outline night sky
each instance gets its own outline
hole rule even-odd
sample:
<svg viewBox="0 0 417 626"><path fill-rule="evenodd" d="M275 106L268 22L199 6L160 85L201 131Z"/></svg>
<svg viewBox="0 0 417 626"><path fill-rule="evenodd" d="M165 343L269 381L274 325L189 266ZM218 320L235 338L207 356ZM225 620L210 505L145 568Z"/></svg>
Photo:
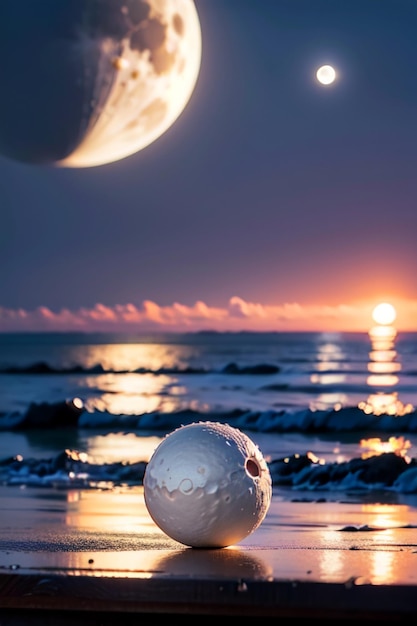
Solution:
<svg viewBox="0 0 417 626"><path fill-rule="evenodd" d="M196 330L201 329L310 330L366 330L373 305L387 300L397 307L397 328L417 330L417 0L196 0L203 40L201 71L193 95L181 116L165 134L137 154L111 164L79 170L24 164L0 156L0 330ZM319 85L314 73L322 64L334 65L338 79L330 86ZM2 98L7 98L7 85L2 86Z"/></svg>

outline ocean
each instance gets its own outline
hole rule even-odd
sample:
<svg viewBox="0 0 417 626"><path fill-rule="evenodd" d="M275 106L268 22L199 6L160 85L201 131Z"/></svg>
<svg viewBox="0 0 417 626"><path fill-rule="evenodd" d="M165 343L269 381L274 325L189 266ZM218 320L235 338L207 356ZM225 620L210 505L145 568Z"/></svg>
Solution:
<svg viewBox="0 0 417 626"><path fill-rule="evenodd" d="M228 333L206 332L178 334L135 335L58 333L0 334L0 484L11 488L23 487L108 489L141 485L146 463L163 437L178 427L197 421L225 422L243 431L258 445L269 464L275 490L290 498L299 493L366 494L366 498L405 498L417 507L417 333L396 332L391 326L377 326L364 333Z"/></svg>

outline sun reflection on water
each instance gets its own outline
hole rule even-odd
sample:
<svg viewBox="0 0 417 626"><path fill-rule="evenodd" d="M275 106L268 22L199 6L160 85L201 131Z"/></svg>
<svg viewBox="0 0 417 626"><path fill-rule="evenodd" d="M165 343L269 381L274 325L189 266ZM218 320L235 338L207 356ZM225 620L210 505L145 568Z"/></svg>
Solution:
<svg viewBox="0 0 417 626"><path fill-rule="evenodd" d="M370 343L369 359L367 363L367 373L364 381L362 372L363 362L356 363L357 371L352 368L353 364L352 355L345 354L337 339L333 341L323 335L323 341L317 344L315 371L308 376L311 383L323 389L310 403L310 410L325 410L329 409L338 410L351 404L351 393L348 386L362 385L366 384L369 388L370 392L366 399L355 399L356 406L367 414L401 416L414 411L414 406L410 403L404 403L399 399L397 387L400 382L401 365L395 345L397 330L388 322L375 324L368 332ZM392 307L385 306L380 310L387 316L383 319L392 319ZM376 316L376 322L381 317Z"/></svg>
<svg viewBox="0 0 417 626"><path fill-rule="evenodd" d="M93 490L72 492L68 493L68 503L65 518L65 522L68 527L74 527L97 532L132 533L139 534L149 533L150 529L153 529L153 524L144 505L143 498L143 487L130 488L128 492L118 489L109 490L105 493L98 490Z"/></svg>
<svg viewBox="0 0 417 626"><path fill-rule="evenodd" d="M111 463L126 462L133 463L143 461L148 462L152 454L161 440L161 437L155 436L146 436L143 432L139 438L135 433L125 433L111 433L100 435L90 436L88 440L88 455L89 461L99 464L102 463Z"/></svg>
<svg viewBox="0 0 417 626"><path fill-rule="evenodd" d="M93 368L99 365L106 371L125 372L133 372L137 370L141 370L157 372L162 369L182 368L188 366L193 357L197 354L196 348L192 346L168 345L153 343L124 343L120 344L84 345L76 348L70 352L72 362L67 365L81 365L87 369Z"/></svg>
<svg viewBox="0 0 417 626"><path fill-rule="evenodd" d="M374 584L382 583L385 584L390 584L395 578L394 574L395 572L395 567L396 555L394 551L382 550L376 550L370 553L370 560L372 576Z"/></svg>
<svg viewBox="0 0 417 626"><path fill-rule="evenodd" d="M367 414L401 416L412 412L414 408L410 403L404 404L398 397L398 392L393 389L399 382L399 374L401 370L401 365L397 360L397 353L395 349L396 329L390 325L376 325L370 329L369 335L371 343L370 360L368 364L368 372L367 383L373 390L366 399L358 404L359 408Z"/></svg>
<svg viewBox="0 0 417 626"><path fill-rule="evenodd" d="M411 442L402 436L397 437L391 436L387 441L383 441L379 438L374 438L362 439L360 442L360 447L367 450L360 455L364 459L369 458L373 456L377 456L386 453L393 453L404 458L409 463L411 462L411 458L407 453L411 447Z"/></svg>
<svg viewBox="0 0 417 626"><path fill-rule="evenodd" d="M90 397L84 402L87 410L107 411L112 414L138 415L160 410L172 411L178 408L178 400L167 395L167 391L176 381L175 377L166 375L141 374L130 373L126 374L108 374L88 377L84 382L85 386L91 389Z"/></svg>

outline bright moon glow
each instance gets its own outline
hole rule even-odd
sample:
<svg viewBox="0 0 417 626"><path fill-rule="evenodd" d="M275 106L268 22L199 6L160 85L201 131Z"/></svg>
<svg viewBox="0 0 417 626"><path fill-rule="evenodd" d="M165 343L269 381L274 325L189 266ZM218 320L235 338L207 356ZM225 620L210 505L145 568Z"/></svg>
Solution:
<svg viewBox="0 0 417 626"><path fill-rule="evenodd" d="M333 67L329 65L324 65L317 70L316 75L317 79L321 84L326 85L333 83L336 77L336 73Z"/></svg>
<svg viewBox="0 0 417 626"><path fill-rule="evenodd" d="M386 303L379 303L374 309L372 315L374 321L378 324L387 325L391 324L395 321L396 317L396 311L392 304Z"/></svg>
<svg viewBox="0 0 417 626"><path fill-rule="evenodd" d="M186 106L193 92L200 70L202 46L200 22L193 0L147 0L146 5L153 19L144 20L141 37L150 41L163 34L163 43L159 49L139 51L132 47L129 40L118 42L102 42L103 71L107 73L99 94L100 111L82 143L65 159L57 163L66 167L87 167L100 165L122 159L144 148L161 136L175 122ZM153 35L151 26L154 22L161 26L161 34ZM118 49L118 55L112 58L111 51ZM116 70L115 78L111 79L111 70ZM137 10L145 11L140 2Z"/></svg>

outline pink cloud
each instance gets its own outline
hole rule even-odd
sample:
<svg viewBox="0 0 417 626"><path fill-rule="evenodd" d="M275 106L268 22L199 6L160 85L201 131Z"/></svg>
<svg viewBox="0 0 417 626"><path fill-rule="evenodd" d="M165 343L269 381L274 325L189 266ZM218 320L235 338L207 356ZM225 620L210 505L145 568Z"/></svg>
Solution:
<svg viewBox="0 0 417 626"><path fill-rule="evenodd" d="M9 332L30 331L37 332L50 331L145 332L150 331L173 332L206 330L229 331L249 330L256 331L339 330L367 330L371 316L371 305L362 306L343 305L303 305L299 303L286 303L279 305L265 305L261 303L247 301L237 296L233 296L225 307L214 307L202 301L197 301L191 306L176 302L167 306L161 306L151 300L145 300L139 308L132 303L107 306L99 302L91 308L82 308L75 310L64 308L56 312L45 306L41 306L33 310L0 308L0 332ZM404 310L415 312L417 308L416 302L409 302Z"/></svg>

